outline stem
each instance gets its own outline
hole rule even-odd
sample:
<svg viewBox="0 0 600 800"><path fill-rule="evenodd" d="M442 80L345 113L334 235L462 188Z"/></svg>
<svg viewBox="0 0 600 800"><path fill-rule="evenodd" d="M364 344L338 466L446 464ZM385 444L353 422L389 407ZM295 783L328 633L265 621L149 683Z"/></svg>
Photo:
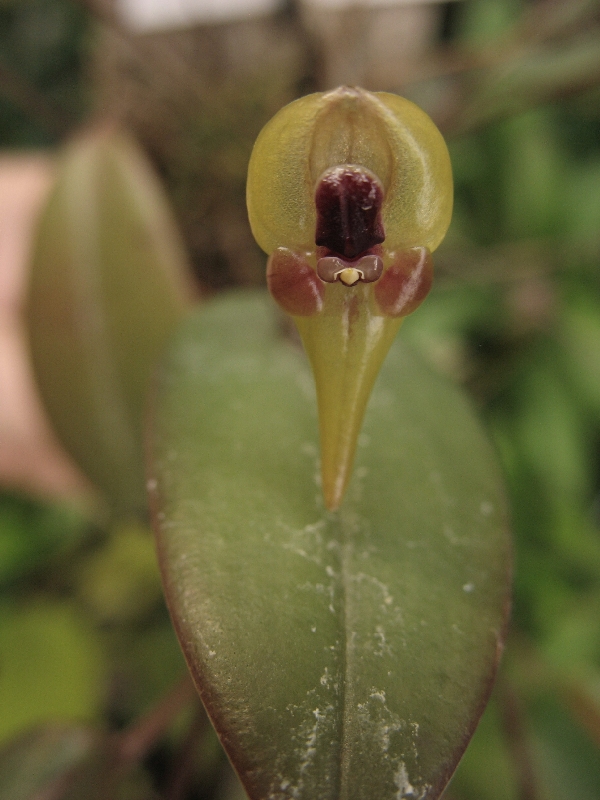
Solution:
<svg viewBox="0 0 600 800"><path fill-rule="evenodd" d="M160 700L158 704L117 737L117 751L119 760L124 764L135 762L144 758L169 726L180 711L186 707L196 697L196 691L188 673Z"/></svg>
<svg viewBox="0 0 600 800"><path fill-rule="evenodd" d="M567 708L576 721L577 721L595 743L598 748L600 748L600 708L583 684L576 679L570 679L566 682L563 682L561 689L561 694Z"/></svg>
<svg viewBox="0 0 600 800"><path fill-rule="evenodd" d="M196 751L199 739L206 729L208 721L207 715L199 701L195 714L179 753L165 791L165 800L183 800L187 793L194 773Z"/></svg>
<svg viewBox="0 0 600 800"><path fill-rule="evenodd" d="M540 793L538 789L531 751L525 723L525 716L518 696L514 688L504 680L499 686L501 717L507 742L515 768L519 800L540 800Z"/></svg>

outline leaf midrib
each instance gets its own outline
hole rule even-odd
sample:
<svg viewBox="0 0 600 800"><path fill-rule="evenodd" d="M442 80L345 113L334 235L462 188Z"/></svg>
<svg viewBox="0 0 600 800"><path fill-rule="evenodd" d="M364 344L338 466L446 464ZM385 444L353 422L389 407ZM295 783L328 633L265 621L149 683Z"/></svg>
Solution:
<svg viewBox="0 0 600 800"><path fill-rule="evenodd" d="M340 765L339 800L348 800L349 749L346 745L349 690L348 689L348 666L350 662L350 647L352 638L348 631L348 600L347 596L348 582L348 550L350 545L347 541L346 527L340 518L338 524L340 547L341 618L342 622L342 630L341 635L342 643L341 650L342 656L341 671L342 675L341 698Z"/></svg>

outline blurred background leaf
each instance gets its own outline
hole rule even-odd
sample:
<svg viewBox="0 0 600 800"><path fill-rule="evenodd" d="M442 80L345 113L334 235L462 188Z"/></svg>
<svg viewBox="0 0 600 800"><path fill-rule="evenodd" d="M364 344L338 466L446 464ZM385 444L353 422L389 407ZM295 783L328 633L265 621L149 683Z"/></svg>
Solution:
<svg viewBox="0 0 600 800"><path fill-rule="evenodd" d="M56 181L41 215L31 262L26 318L35 377L47 410L62 443L92 481L103 491L113 511L120 514L141 513L146 506L142 446L142 427L145 399L154 365L167 338L183 315L191 295L185 254L158 182L134 140L110 126L87 132L69 144L57 166Z"/></svg>
<svg viewBox="0 0 600 800"><path fill-rule="evenodd" d="M18 608L4 607L0 610L0 640L2 671L0 678L0 701L3 711L0 723L0 737L5 740L10 735L26 727L55 719L84 721L92 719L99 711L104 679L103 653L91 627L75 606L68 602L52 601L39 596L33 601L20 604Z"/></svg>

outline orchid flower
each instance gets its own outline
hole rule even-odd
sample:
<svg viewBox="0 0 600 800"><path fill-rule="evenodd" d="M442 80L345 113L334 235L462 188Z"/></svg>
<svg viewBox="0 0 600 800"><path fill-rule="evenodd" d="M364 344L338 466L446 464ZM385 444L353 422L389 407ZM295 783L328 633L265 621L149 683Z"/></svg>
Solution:
<svg viewBox="0 0 600 800"><path fill-rule="evenodd" d="M352 470L356 445L368 400L383 361L404 317L413 312L427 295L432 283L432 254L445 235L451 216L453 195L451 165L445 142L431 119L413 103L395 94L344 87L303 97L280 110L258 136L249 165L247 199L251 228L258 243L268 255L267 283L274 300L294 318L314 373L319 416L322 486L326 508L334 511L341 504Z"/></svg>

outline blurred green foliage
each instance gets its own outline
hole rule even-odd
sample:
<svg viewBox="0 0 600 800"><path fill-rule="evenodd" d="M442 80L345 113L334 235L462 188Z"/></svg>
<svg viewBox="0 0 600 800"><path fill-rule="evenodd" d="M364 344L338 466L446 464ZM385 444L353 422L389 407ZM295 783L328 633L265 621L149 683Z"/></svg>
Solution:
<svg viewBox="0 0 600 800"><path fill-rule="evenodd" d="M127 516L143 513L147 506L144 473L143 435L146 398L155 365L165 343L191 303L189 269L185 252L161 185L136 141L110 124L80 135L65 148L57 166L57 177L38 220L31 255L25 317L31 361L38 388L50 421L64 446L97 488L105 495L114 515Z"/></svg>
<svg viewBox="0 0 600 800"><path fill-rule="evenodd" d="M450 235L438 253L439 281L422 312L409 319L403 331L428 352L433 362L470 388L501 457L512 507L515 542L515 586L511 636L493 699L449 789L448 797L467 800L598 798L600 790L600 522L599 510L600 418L600 220L600 107L595 89L567 101L537 107L453 139L450 144L456 180L456 208ZM472 2L464 5L462 33L471 42L489 42L506 35L523 10L521 4Z"/></svg>
<svg viewBox="0 0 600 800"><path fill-rule="evenodd" d="M89 48L89 16L80 4L66 0L3 0L0 5L0 143L4 146L22 147L41 146L56 143L64 132L82 117L88 103L83 70L85 56Z"/></svg>
<svg viewBox="0 0 600 800"><path fill-rule="evenodd" d="M60 556L68 551L70 545L76 542L81 532L83 521L80 514L75 510L65 505L41 503L25 497L6 493L0 496L0 589L9 589L11 585L38 569L47 569L49 564L56 561Z"/></svg>
<svg viewBox="0 0 600 800"><path fill-rule="evenodd" d="M93 718L98 711L103 690L104 676L103 653L91 626L72 603L44 596L40 591L34 600L4 607L0 611L0 657L2 665L2 681L0 687L0 704L3 710L0 726L0 738L3 739L32 725L58 718L81 720Z"/></svg>
<svg viewBox="0 0 600 800"><path fill-rule="evenodd" d="M456 210L449 237L436 255L437 283L431 297L401 329L439 370L468 387L498 449L512 505L515 540L515 588L512 630L497 688L447 794L454 800L595 800L600 796L600 60L600 5L596 2L528 4L521 0L465 0L452 6L449 45L474 64L456 77L454 87L463 104L447 124L456 183ZM101 731L126 729L158 700L185 669L159 592L150 536L138 521L120 521L109 529L66 508L4 493L0 501L0 735L5 738L29 725L56 719L92 723ZM89 18L78 4L64 0L3 0L0 4L0 143L6 147L53 143L85 110L87 91L81 66L89 41ZM190 713L177 716L168 736L143 751L156 792L172 791L172 797L233 797L238 790L228 777L222 781L222 763L209 729ZM38 773L53 776L87 756L92 745L78 727L41 730L0 750L0 796L33 798L35 790L1 792L15 777L15 764L37 764ZM557 7L569 18L559 33L526 23L533 8L538 20L555 19ZM144 796L150 777L141 771L113 796ZM168 773L181 775L188 769L187 793L168 788ZM185 158L179 150L169 170L172 182L184 172ZM190 205L189 183L184 176L173 192ZM416 98L418 86L405 89Z"/></svg>

